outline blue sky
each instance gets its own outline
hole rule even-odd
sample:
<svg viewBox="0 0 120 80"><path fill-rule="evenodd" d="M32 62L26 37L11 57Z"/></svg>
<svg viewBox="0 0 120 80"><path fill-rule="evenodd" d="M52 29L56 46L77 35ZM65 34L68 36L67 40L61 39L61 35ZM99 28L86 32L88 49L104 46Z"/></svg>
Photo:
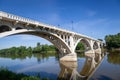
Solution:
<svg viewBox="0 0 120 80"><path fill-rule="evenodd" d="M0 0L0 10L3 11L17 15L32 19L49 24L57 26L57 25L61 25L58 27L65 29L73 31L79 33L87 35L97 39L99 38L103 40L105 35L114 34L118 34L116 33L120 32L120 0ZM0 49L7 48L13 46L22 46L20 45L27 46L36 46L37 41L38 42L40 42L43 44L49 44L49 42L41 38L35 36L27 35L17 35L13 36L1 38L0 39ZM73 22L73 30L72 27L72 20Z"/></svg>

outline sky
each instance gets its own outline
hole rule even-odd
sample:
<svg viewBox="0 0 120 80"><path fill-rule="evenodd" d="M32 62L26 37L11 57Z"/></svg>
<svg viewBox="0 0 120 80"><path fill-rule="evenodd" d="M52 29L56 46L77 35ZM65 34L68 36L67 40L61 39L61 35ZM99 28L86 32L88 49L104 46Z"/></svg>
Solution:
<svg viewBox="0 0 120 80"><path fill-rule="evenodd" d="M82 34L98 39L102 39L104 40L105 35L116 34L120 32L120 0L0 0L0 11L2 11L17 15L39 21L44 23L53 25L58 27L61 28L76 32ZM36 43L39 42L42 44L50 44L50 42L42 38L34 36L28 35L13 35L15 36L3 37L5 38L0 38L0 49L7 48L14 46L32 46L32 47L36 46Z"/></svg>

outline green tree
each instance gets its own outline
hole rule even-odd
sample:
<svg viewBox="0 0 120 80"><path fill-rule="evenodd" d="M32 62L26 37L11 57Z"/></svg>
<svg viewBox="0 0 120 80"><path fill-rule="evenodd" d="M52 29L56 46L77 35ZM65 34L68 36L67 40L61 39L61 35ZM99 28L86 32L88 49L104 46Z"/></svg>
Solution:
<svg viewBox="0 0 120 80"><path fill-rule="evenodd" d="M41 45L38 41L36 48L35 46L35 51L40 52L41 52Z"/></svg>
<svg viewBox="0 0 120 80"><path fill-rule="evenodd" d="M20 80L41 80L39 78L32 76L28 76L30 77L24 77Z"/></svg>
<svg viewBox="0 0 120 80"><path fill-rule="evenodd" d="M83 44L79 42L76 48L76 50L85 50L85 48Z"/></svg>
<svg viewBox="0 0 120 80"><path fill-rule="evenodd" d="M115 35L106 35L105 37L106 45L108 49L119 48L120 48L120 33L119 33Z"/></svg>

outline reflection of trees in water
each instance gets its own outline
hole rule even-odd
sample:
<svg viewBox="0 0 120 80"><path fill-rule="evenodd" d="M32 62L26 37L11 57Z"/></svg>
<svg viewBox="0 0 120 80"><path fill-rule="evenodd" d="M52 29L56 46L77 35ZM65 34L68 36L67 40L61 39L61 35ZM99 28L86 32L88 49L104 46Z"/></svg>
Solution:
<svg viewBox="0 0 120 80"><path fill-rule="evenodd" d="M14 47L9 48L0 50L0 56L3 57L15 59L17 58L21 59L25 59L27 57L31 58L33 54L39 53L37 54L42 54L43 57L46 56L44 57L48 56L48 52L51 56L50 52L51 53L55 53L56 52L56 48L52 45L40 45L40 43L37 43L37 46L33 48L29 47L27 48L26 46Z"/></svg>
<svg viewBox="0 0 120 80"><path fill-rule="evenodd" d="M30 58L33 57L37 58L38 62L39 62L43 61L48 60L49 57L51 56L55 56L56 60L60 59L58 58L58 54L54 52L40 53L32 53L26 52L25 54L23 53L18 53L20 54L16 53L9 53L11 54L7 53L2 53L1 52L0 57L9 58L14 59L12 60L17 59L22 59L20 60L26 59L26 57Z"/></svg>
<svg viewBox="0 0 120 80"><path fill-rule="evenodd" d="M85 58L85 53L81 52L79 53L77 53L77 57L84 58Z"/></svg>
<svg viewBox="0 0 120 80"><path fill-rule="evenodd" d="M51 57L55 57L56 60L59 60L59 55L57 53L53 52L54 53L41 53L33 54L34 57L38 59L36 60L40 63L43 62L47 62L45 61L49 60L50 55Z"/></svg>
<svg viewBox="0 0 120 80"><path fill-rule="evenodd" d="M27 58L25 57L31 58L32 56L32 54L21 54L23 53L17 54L12 53L14 54L7 54L3 53L5 54L0 54L0 57L9 58L14 59L12 60L17 59L21 59L22 60Z"/></svg>
<svg viewBox="0 0 120 80"><path fill-rule="evenodd" d="M3 57L15 59L17 58L21 59L25 59L27 57L31 58L32 56L32 48L30 47L26 48L25 46L22 46L18 47L13 47L6 49L4 49L0 50L0 56Z"/></svg>
<svg viewBox="0 0 120 80"><path fill-rule="evenodd" d="M120 62L120 52L109 52L108 56L107 54L108 58L109 59L107 59L109 63L116 64L118 64L119 66Z"/></svg>

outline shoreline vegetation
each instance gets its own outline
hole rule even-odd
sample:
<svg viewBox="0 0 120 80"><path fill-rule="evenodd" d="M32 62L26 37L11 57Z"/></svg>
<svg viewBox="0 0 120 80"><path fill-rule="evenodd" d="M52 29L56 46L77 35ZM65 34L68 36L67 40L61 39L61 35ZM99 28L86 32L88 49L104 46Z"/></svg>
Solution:
<svg viewBox="0 0 120 80"><path fill-rule="evenodd" d="M32 47L34 48L30 47L23 46L17 47L13 47L5 49L1 49L0 51L0 55L5 57L6 56L10 56L21 57L19 56L24 57L29 55L30 56L32 56L32 54L44 54L45 55L47 53L51 54L54 53L52 54L59 52L57 48L53 45L48 45L46 44L42 45L39 43L37 43L36 47ZM76 46L76 51L79 55L79 53L83 53L85 48L84 49L84 45L82 43L78 43L77 48Z"/></svg>
<svg viewBox="0 0 120 80"><path fill-rule="evenodd" d="M29 47L23 46L17 47L13 47L6 49L1 49L0 51L0 55L8 56L9 55L13 55L17 57L18 56L25 56L29 54L30 55L38 53L39 54L44 54L45 55L47 53L52 53L50 54L59 52L57 48L53 45L48 45L46 44L42 45L38 42L36 46L37 47ZM113 35L106 35L105 38L104 50L110 52L114 52L118 51L119 53L120 49L120 33ZM78 44L75 51L76 51L77 54L82 53L84 52L85 48L84 44L80 42L79 44L78 42ZM100 39L101 41L103 40L101 39Z"/></svg>
<svg viewBox="0 0 120 80"><path fill-rule="evenodd" d="M58 51L53 45L49 45L45 44L46 45L40 45L40 43L37 43L37 46L33 48L31 47L19 46L21 47L13 47L5 49L1 49L0 52L0 56L5 57L10 57L14 59L17 58L21 58L22 59L26 58L26 56L30 57L34 54L48 55L45 53L49 53L50 55L54 54Z"/></svg>
<svg viewBox="0 0 120 80"><path fill-rule="evenodd" d="M42 45L39 43L37 43L37 46L32 48L32 47L21 46L19 47L13 47L5 49L1 49L0 52L0 54L26 54L39 53L47 53L48 52L49 53L58 51L56 47L52 45L46 45L48 44Z"/></svg>
<svg viewBox="0 0 120 80"><path fill-rule="evenodd" d="M108 50L113 51L120 51L120 33L113 35L106 35L105 37L106 47L104 47Z"/></svg>
<svg viewBox="0 0 120 80"><path fill-rule="evenodd" d="M0 68L0 79L3 80L50 80L47 78L41 78L38 76L30 76L20 73L18 74L8 70L9 69L4 68Z"/></svg>

